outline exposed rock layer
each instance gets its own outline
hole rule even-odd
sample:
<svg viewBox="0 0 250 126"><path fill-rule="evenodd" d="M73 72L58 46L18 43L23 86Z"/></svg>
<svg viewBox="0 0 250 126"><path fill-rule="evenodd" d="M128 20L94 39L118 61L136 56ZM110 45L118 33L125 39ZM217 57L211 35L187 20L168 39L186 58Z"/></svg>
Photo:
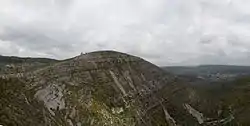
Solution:
<svg viewBox="0 0 250 126"><path fill-rule="evenodd" d="M105 51L90 53L83 55L31 71L26 71L19 76L20 73L3 75L0 79L1 84L0 88L0 123L6 125L31 126L35 125L40 126L84 126L88 125L99 126L131 126L135 125L142 126L169 125L199 125L200 119L196 120L186 109L189 106L182 106L187 102L192 101L194 97L194 93L189 89L180 81L172 75L165 72L156 66L140 58L125 54L111 51Z"/></svg>

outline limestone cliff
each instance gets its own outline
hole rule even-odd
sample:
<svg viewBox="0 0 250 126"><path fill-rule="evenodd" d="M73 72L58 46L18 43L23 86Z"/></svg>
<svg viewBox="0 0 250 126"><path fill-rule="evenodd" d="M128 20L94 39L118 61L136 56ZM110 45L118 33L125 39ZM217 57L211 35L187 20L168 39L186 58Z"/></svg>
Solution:
<svg viewBox="0 0 250 126"><path fill-rule="evenodd" d="M1 75L0 82L0 124L11 126L64 126L131 126L136 125L141 126L168 125L172 126L179 125L198 125L200 121L198 121L182 106L188 99L189 90L186 89L184 84L178 83L174 76L165 72L156 66L138 57L122 53L110 51L103 51L101 52L95 52L82 55L60 62L45 66L41 68L31 71L27 71L21 74L19 73L8 75Z"/></svg>

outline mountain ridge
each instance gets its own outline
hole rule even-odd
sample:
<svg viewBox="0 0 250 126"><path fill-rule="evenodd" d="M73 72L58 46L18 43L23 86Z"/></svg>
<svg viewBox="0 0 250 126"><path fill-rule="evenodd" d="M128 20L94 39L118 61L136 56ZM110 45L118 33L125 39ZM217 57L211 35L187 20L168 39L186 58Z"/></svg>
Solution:
<svg viewBox="0 0 250 126"><path fill-rule="evenodd" d="M85 54L60 62L48 65L31 72L24 72L23 76L8 76L4 78L1 78L1 101L6 101L6 103L1 102L2 111L0 115L6 115L0 118L1 122L8 125L14 125L15 123L19 125L104 125L141 125L166 124L172 122L166 122L162 113L156 113L162 115L159 121L153 121L154 119L150 116L151 112L150 107L157 103L155 107L159 107L157 96L150 96L156 91L162 88L167 83L172 83L174 78L170 75L166 76L164 71L156 66L140 58L122 53L114 52L106 52L104 51ZM27 114L32 110L37 116ZM25 115L25 119L18 114L23 112ZM23 94L18 97L17 98L18 94ZM39 122L39 118L42 118Z"/></svg>
<svg viewBox="0 0 250 126"><path fill-rule="evenodd" d="M131 126L145 126L164 125L168 126L191 125L208 125L212 123L218 125L222 123L228 124L232 123L233 117L230 112L222 116L217 116L217 112L212 112L199 104L206 104L207 97L195 89L197 87L190 86L192 82L186 80L175 75L165 71L157 66L141 58L123 53L112 51L99 51L96 52L84 54L65 60L58 62L46 64L42 66L38 66L34 65L36 69L29 69L25 71L15 71L11 73L7 73L0 77L0 123L7 125L36 125L40 126L47 125L61 125L78 126L83 125L106 126L116 126L120 125ZM219 109L213 106L215 110Z"/></svg>

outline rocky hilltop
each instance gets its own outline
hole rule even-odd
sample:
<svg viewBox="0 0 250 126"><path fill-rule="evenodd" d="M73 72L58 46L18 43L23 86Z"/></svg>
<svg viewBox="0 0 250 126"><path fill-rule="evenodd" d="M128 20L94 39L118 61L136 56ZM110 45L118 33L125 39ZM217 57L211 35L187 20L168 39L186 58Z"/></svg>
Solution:
<svg viewBox="0 0 250 126"><path fill-rule="evenodd" d="M102 126L166 126L189 125L191 126L212 124L201 112L192 107L191 103L195 103L199 99L194 90L187 87L187 83L166 72L158 67L140 58L126 54L112 51L99 51L85 54L63 61L47 65L31 71L0 74L0 124L10 126ZM217 121L217 122L224 123L230 119Z"/></svg>

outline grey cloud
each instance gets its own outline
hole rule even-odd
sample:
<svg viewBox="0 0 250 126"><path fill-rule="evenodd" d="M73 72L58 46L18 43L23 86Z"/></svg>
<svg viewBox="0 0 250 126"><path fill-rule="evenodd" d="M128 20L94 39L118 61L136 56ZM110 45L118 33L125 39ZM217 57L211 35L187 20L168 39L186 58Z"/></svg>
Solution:
<svg viewBox="0 0 250 126"><path fill-rule="evenodd" d="M14 42L16 44L23 47L28 48L32 50L41 51L46 51L48 48L48 50L52 48L58 48L62 50L69 51L75 50L72 47L68 42L70 40L64 39L63 40L64 36L63 35L58 37L53 38L45 34L41 33L38 32L32 29L5 29L5 33L1 35L0 36L1 40L6 41Z"/></svg>
<svg viewBox="0 0 250 126"><path fill-rule="evenodd" d="M62 59L71 57L77 55L81 52L87 52L99 50L113 50L125 52L142 57L150 61L159 65L188 64L188 65L199 64L248 64L249 60L250 44L250 29L249 20L250 10L249 8L250 2L246 0L153 0L93 0L89 1L85 0L21 0L17 1L0 1L0 54L6 55L35 56L57 58Z"/></svg>

